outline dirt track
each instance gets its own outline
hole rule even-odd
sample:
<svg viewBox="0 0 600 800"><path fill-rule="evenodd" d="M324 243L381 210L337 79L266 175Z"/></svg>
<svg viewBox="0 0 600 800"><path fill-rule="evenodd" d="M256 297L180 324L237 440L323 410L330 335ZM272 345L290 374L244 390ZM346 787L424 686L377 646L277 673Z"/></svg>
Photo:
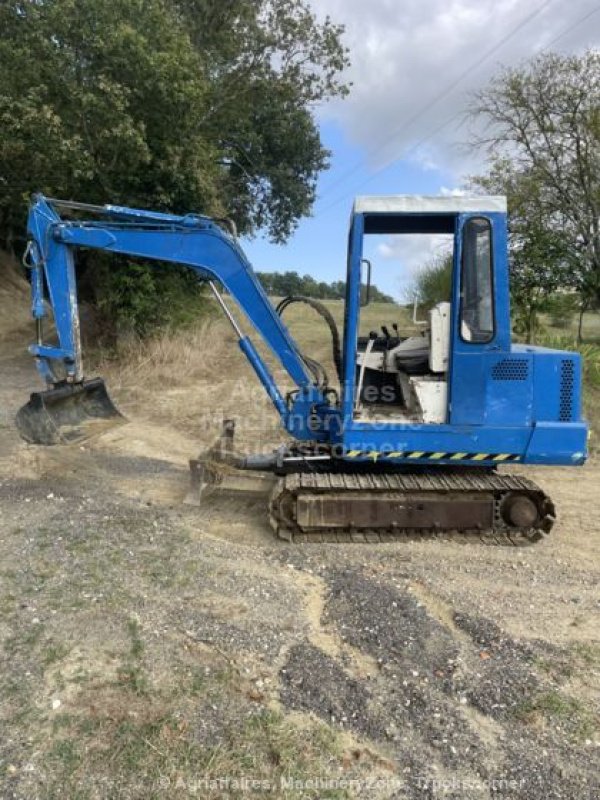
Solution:
<svg viewBox="0 0 600 800"><path fill-rule="evenodd" d="M203 444L147 415L79 447L42 449L22 444L12 427L12 415L37 383L29 359L7 355L0 363L0 459L1 635L0 796L7 798L64 797L189 797L199 776L247 775L275 782L268 792L202 789L195 796L343 797L589 799L600 797L600 735L598 728L600 654L599 465L593 462L582 469L528 471L554 498L561 517L550 539L534 548L515 549L430 541L409 544L291 547L273 540L261 502L215 500L201 509L180 505L188 487L186 460ZM304 781L320 777L339 781L325 789L295 788L281 781L286 774ZM339 780L357 780L346 788Z"/></svg>

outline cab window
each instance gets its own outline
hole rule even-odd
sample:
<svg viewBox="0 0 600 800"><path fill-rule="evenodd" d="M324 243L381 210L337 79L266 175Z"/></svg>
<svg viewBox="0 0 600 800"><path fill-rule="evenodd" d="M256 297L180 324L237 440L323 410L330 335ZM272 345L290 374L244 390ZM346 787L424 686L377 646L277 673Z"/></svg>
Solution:
<svg viewBox="0 0 600 800"><path fill-rule="evenodd" d="M460 316L461 336L464 341L474 343L486 343L491 341L494 336L492 241L491 225L489 220L484 218L474 218L467 221L463 228L462 267L461 274L461 303Z"/></svg>

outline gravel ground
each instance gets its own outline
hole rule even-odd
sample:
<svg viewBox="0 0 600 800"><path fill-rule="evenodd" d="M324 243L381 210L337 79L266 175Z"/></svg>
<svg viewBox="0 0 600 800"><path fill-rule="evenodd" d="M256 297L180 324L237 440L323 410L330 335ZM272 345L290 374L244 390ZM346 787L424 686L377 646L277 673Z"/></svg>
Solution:
<svg viewBox="0 0 600 800"><path fill-rule="evenodd" d="M187 487L188 438L147 425L126 426L82 448L40 450L20 443L9 421L31 378L27 361L0 360L0 397L4 422L0 430L0 796L7 799L193 796L192 776L253 776L278 781L267 792L276 797L487 798L595 800L600 794L599 673L600 669L597 462L577 472L550 470L534 475L555 498L562 518L550 540L526 551L437 541L346 547L336 545L292 546L274 541L261 502L218 498L199 509L180 504ZM194 794L203 797L248 797L268 790L203 788ZM318 777L338 781L327 788L291 788L281 780L290 775L305 781Z"/></svg>

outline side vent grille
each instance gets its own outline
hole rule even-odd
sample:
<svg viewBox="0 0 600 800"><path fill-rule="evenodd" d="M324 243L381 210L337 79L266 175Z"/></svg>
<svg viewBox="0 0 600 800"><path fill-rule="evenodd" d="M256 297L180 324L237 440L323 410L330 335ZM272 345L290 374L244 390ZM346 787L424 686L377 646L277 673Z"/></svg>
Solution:
<svg viewBox="0 0 600 800"><path fill-rule="evenodd" d="M526 359L508 358L500 361L495 364L492 370L492 379L500 381L522 381L527 380L529 373L529 361Z"/></svg>
<svg viewBox="0 0 600 800"><path fill-rule="evenodd" d="M573 420L573 395L575 376L575 368L574 361L570 359L563 359L561 363L561 372L559 406L559 420L563 422L568 422Z"/></svg>

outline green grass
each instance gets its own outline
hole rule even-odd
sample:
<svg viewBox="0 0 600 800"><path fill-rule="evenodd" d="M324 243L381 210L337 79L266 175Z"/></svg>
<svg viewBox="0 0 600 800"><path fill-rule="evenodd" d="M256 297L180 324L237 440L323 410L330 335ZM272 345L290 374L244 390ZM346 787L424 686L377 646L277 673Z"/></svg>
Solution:
<svg viewBox="0 0 600 800"><path fill-rule="evenodd" d="M210 800L226 796L238 799L247 796L248 791L224 791L218 782L225 777L233 781L249 778L269 782L275 789L269 795L288 800L307 798L342 800L350 795L344 790L316 791L284 787L289 778L304 781L332 774L330 766L340 765L342 752L335 732L317 721L298 728L278 712L264 708L230 726L225 743L204 744L195 737L193 727L168 705L153 698L135 709L119 711L114 703L103 713L74 720L65 718L46 756L46 765L51 776L47 796L92 799L94 785L109 788L109 795L154 800L167 796L166 790L181 790L183 796L194 795Z"/></svg>
<svg viewBox="0 0 600 800"><path fill-rule="evenodd" d="M128 621L127 626L128 631L131 641L130 655L132 659L140 659L144 651L144 645L140 636L140 629L138 621L132 618Z"/></svg>
<svg viewBox="0 0 600 800"><path fill-rule="evenodd" d="M567 322L562 324L554 324L551 314L540 314L541 331L541 335L557 336L563 336L568 337L571 341L575 341L577 337L578 325L578 314L573 314ZM600 344L600 312L586 312L583 317L582 338L585 343Z"/></svg>
<svg viewBox="0 0 600 800"><path fill-rule="evenodd" d="M21 630L6 638L4 642L4 647L7 652L27 652L38 644L42 638L45 629L43 623L31 623L29 627L25 627Z"/></svg>
<svg viewBox="0 0 600 800"><path fill-rule="evenodd" d="M523 723L530 724L541 717L545 719L568 729L575 740L580 741L591 737L597 729L598 721L590 710L578 699L566 695L553 689L535 695L531 698L524 701L514 709L514 716Z"/></svg>
<svg viewBox="0 0 600 800"><path fill-rule="evenodd" d="M134 618L127 621L127 629L130 640L130 648L117 672L119 682L124 685L136 694L141 695L146 695L149 691L149 684L142 660L144 653L144 644L141 638L139 624Z"/></svg>
<svg viewBox="0 0 600 800"><path fill-rule="evenodd" d="M572 649L575 656L577 658L589 667L600 667L600 643L590 642L580 642L575 644L574 644Z"/></svg>
<svg viewBox="0 0 600 800"><path fill-rule="evenodd" d="M320 776L341 775L343 753L337 732L323 723L308 719L299 723L250 699L240 671L213 659L197 661L197 654L175 655L167 680L149 681L145 663L153 658L137 618L125 619L126 645L113 654L121 659L116 680L83 682L66 710L46 718L47 726L40 727L36 744L41 753L41 768L45 776L44 798L93 800L101 788L105 796L131 798L135 800L161 800L174 791L213 800L226 796L243 799L248 791L224 792L218 781L225 776L238 781L249 776L276 786L271 795L286 800L305 798L340 800L349 796L345 790L313 791L280 784L289 778L304 781ZM34 642L48 665L55 663L65 654L65 647L54 641ZM204 719L213 715L222 734L218 739L202 733Z"/></svg>
<svg viewBox="0 0 600 800"><path fill-rule="evenodd" d="M69 652L69 647L62 642L49 641L46 644L42 652L41 660L45 667L47 667L62 660Z"/></svg>
<svg viewBox="0 0 600 800"><path fill-rule="evenodd" d="M73 772L80 762L81 758L79 750L75 741L70 739L57 739L54 743L50 752L50 760L59 761L62 769L69 772Z"/></svg>
<svg viewBox="0 0 600 800"><path fill-rule="evenodd" d="M545 673L554 679L562 682L572 677L575 671L575 666L572 659L567 656L559 658L554 658L537 656L532 660L537 669Z"/></svg>

